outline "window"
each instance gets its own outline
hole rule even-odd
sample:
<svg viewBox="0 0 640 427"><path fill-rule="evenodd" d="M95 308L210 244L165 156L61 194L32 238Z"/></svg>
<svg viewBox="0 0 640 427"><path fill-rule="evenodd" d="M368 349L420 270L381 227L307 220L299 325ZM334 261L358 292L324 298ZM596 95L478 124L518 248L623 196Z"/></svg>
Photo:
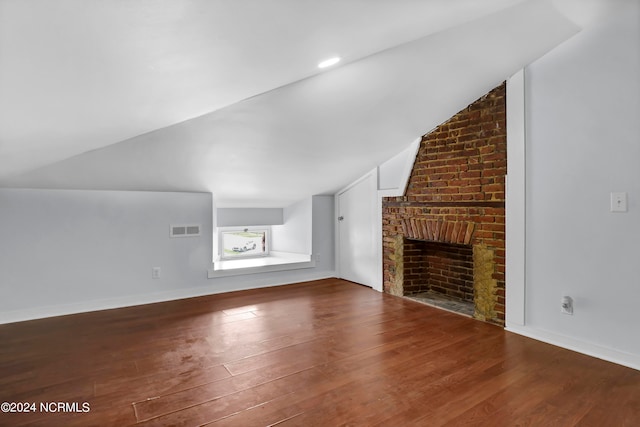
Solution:
<svg viewBox="0 0 640 427"><path fill-rule="evenodd" d="M225 230L220 232L220 242L219 246L221 259L229 259L255 257L265 256L269 255L269 229L251 229L245 228L243 229Z"/></svg>

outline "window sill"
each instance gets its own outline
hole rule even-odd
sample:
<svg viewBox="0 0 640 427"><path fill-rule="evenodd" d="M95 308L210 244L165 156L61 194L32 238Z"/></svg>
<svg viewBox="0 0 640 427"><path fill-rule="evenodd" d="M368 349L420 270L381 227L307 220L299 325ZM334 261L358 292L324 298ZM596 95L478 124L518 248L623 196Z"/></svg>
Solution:
<svg viewBox="0 0 640 427"><path fill-rule="evenodd" d="M315 262L310 255L282 252L271 251L270 255L266 257L218 261L214 263L214 267L208 270L208 278L214 278L279 271L309 268L315 267Z"/></svg>

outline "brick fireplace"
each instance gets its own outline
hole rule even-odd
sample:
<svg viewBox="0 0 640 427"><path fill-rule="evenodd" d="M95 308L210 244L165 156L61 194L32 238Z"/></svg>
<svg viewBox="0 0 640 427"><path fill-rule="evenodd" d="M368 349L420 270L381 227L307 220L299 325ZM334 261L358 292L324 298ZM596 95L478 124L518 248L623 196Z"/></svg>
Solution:
<svg viewBox="0 0 640 427"><path fill-rule="evenodd" d="M405 195L401 197L384 198L383 206L384 291L396 295L405 296L429 290L445 295L449 298L472 302L474 318L504 326L505 300L505 187L506 165L506 89L503 83L423 137Z"/></svg>

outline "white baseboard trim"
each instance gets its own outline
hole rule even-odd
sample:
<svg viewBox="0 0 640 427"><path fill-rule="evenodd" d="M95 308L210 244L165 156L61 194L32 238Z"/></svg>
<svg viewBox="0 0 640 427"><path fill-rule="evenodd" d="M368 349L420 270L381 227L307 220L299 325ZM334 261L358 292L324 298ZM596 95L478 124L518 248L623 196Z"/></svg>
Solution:
<svg viewBox="0 0 640 427"><path fill-rule="evenodd" d="M142 305L230 292L278 286L325 279L336 277L335 271L325 271L314 274L300 276L294 280L271 282L263 278L259 281L252 281L239 284L235 283L226 286L224 282L218 282L210 286L180 289L139 295L133 295L121 297L97 300L85 301L78 303L40 307L4 312L0 312L0 324L5 324L52 317Z"/></svg>
<svg viewBox="0 0 640 427"><path fill-rule="evenodd" d="M595 344L579 340L566 336L547 331L525 326L514 325L506 327L505 330L540 341L577 352L634 369L640 370L640 356L605 347Z"/></svg>

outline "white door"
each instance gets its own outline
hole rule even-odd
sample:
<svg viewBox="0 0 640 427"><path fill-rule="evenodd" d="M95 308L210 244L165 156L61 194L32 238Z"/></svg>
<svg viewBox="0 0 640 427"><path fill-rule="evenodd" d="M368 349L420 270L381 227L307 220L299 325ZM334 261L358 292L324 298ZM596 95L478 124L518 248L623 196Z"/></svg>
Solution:
<svg viewBox="0 0 640 427"><path fill-rule="evenodd" d="M375 173L371 173L342 192L338 194L338 231L339 273L341 278L361 284L374 287L377 279L377 253L375 234L376 230L375 226L376 214L377 177Z"/></svg>

